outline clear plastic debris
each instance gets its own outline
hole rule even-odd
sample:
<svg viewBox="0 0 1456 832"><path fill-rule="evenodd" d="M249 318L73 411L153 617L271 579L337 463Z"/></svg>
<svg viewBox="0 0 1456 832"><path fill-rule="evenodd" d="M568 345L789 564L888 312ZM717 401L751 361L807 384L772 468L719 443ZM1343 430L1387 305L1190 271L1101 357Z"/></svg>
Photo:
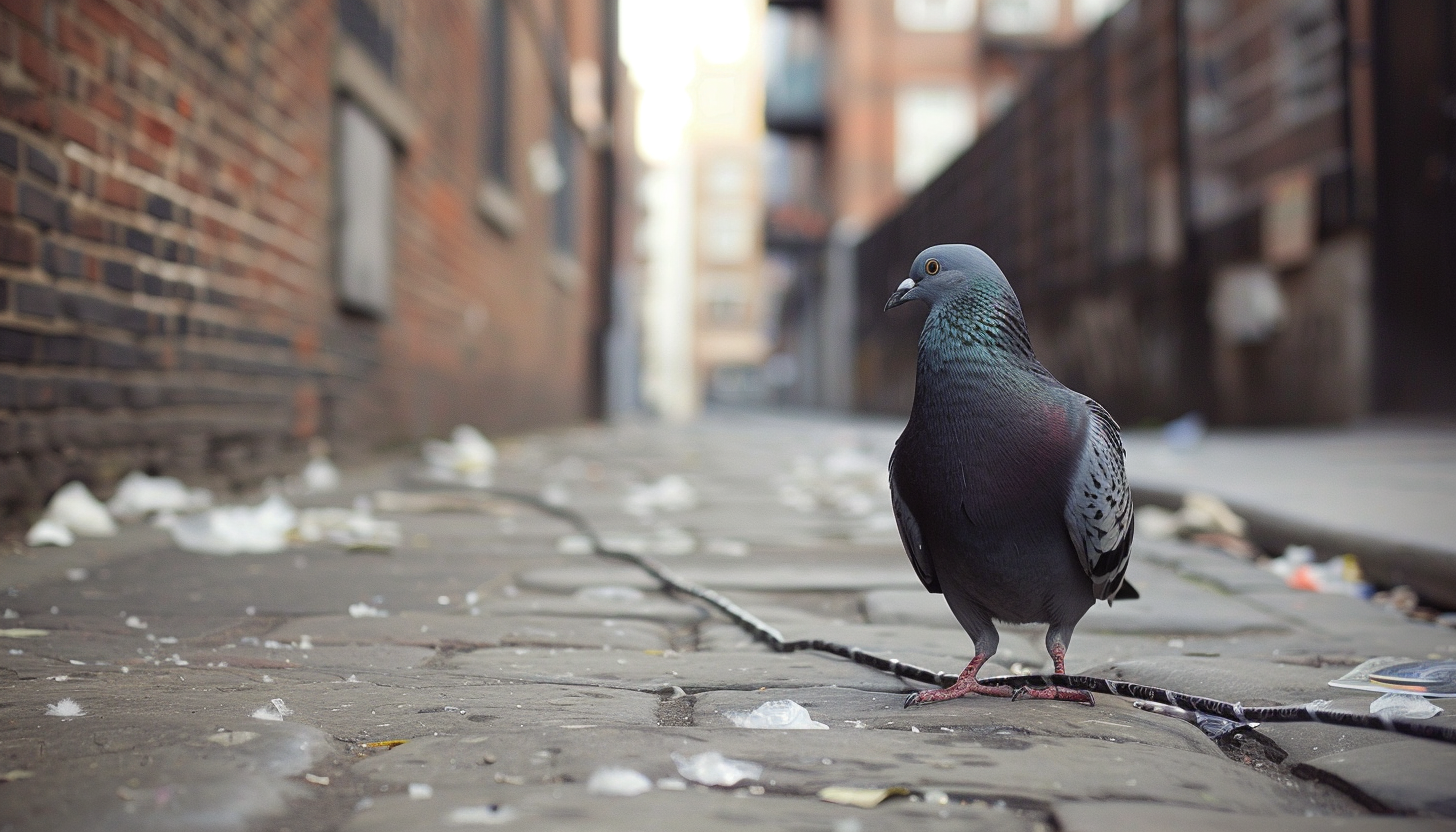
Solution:
<svg viewBox="0 0 1456 832"><path fill-rule="evenodd" d="M493 472L498 456L494 445L474 428L467 425L460 425L453 429L450 442L430 439L424 442L422 450L426 465L426 476L432 480L478 488L488 488L493 482Z"/></svg>
<svg viewBox="0 0 1456 832"><path fill-rule="evenodd" d="M364 602L357 602L349 606L348 611L350 616L354 618L379 618L388 617L389 613Z"/></svg>
<svg viewBox="0 0 1456 832"><path fill-rule="evenodd" d="M623 507L626 512L635 516L646 517L658 512L678 512L692 509L698 505L697 492L685 478L676 474L669 474L650 484L642 484L632 485L623 503Z"/></svg>
<svg viewBox="0 0 1456 832"><path fill-rule="evenodd" d="M251 715L253 718L268 721L282 721L284 717L289 716L295 712L280 698L273 698L269 704L256 709Z"/></svg>
<svg viewBox="0 0 1456 832"><path fill-rule="evenodd" d="M431 799L434 794L433 788L430 784L424 783L410 783L408 786L408 795L413 800L422 800Z"/></svg>
<svg viewBox="0 0 1456 832"><path fill-rule="evenodd" d="M732 786L744 780L758 780L763 771L763 767L756 763L726 758L718 751L707 751L688 757L675 752L670 755L680 775L687 780L709 786Z"/></svg>
<svg viewBox="0 0 1456 832"><path fill-rule="evenodd" d="M47 705L46 715L67 718L85 716L86 712L76 701L68 697L61 699L58 703Z"/></svg>
<svg viewBox="0 0 1456 832"><path fill-rule="evenodd" d="M113 537L119 529L105 505L95 498L86 486L78 481L72 481L61 487L52 497L45 510L44 517L67 528L76 535L87 537Z"/></svg>
<svg viewBox="0 0 1456 832"><path fill-rule="evenodd" d="M514 821L519 817L519 813L514 807L498 804L490 804L482 806L458 807L449 812L446 817L446 822L452 825L459 825L463 826L476 825L484 826L503 825Z"/></svg>
<svg viewBox="0 0 1456 832"><path fill-rule="evenodd" d="M224 746L233 746L245 744L259 737L258 733L250 731L220 731L210 735L206 738L208 742Z"/></svg>
<svg viewBox="0 0 1456 832"><path fill-rule="evenodd" d="M648 777L633 769L624 767L608 766L596 770L588 780L587 790L590 794L610 796L631 797L653 790L653 782Z"/></svg>
<svg viewBox="0 0 1456 832"><path fill-rule="evenodd" d="M755 729L828 729L827 725L813 720L806 708L791 700L769 700L752 711L729 711L724 713L737 727Z"/></svg>
<svg viewBox="0 0 1456 832"><path fill-rule="evenodd" d="M75 536L69 528L62 524L43 516L28 531L25 537L26 546L34 547L49 546L68 547L74 544Z"/></svg>
<svg viewBox="0 0 1456 832"><path fill-rule="evenodd" d="M321 776L306 772L303 776L306 781L312 784L322 786L326 786L330 785L331 779L327 776Z"/></svg>
<svg viewBox="0 0 1456 832"><path fill-rule="evenodd" d="M1416 719L1426 719L1434 717L1444 712L1442 708L1423 697L1413 693L1393 692L1384 694L1370 703L1370 713L1378 715L1382 714L1393 718Z"/></svg>
<svg viewBox="0 0 1456 832"><path fill-rule="evenodd" d="M196 514L179 517L170 531L175 543L184 550L202 554L225 556L243 554L266 554L278 552L286 547L289 533L295 525L298 515L293 506L281 496L272 495L256 506L236 506L218 507Z"/></svg>
<svg viewBox="0 0 1456 832"><path fill-rule="evenodd" d="M179 479L165 476L153 477L139 471L132 471L121 479L113 496L107 503L107 508L114 517L124 520L138 520L157 512L170 512L177 513L197 511L211 507L213 494L205 488L189 488Z"/></svg>

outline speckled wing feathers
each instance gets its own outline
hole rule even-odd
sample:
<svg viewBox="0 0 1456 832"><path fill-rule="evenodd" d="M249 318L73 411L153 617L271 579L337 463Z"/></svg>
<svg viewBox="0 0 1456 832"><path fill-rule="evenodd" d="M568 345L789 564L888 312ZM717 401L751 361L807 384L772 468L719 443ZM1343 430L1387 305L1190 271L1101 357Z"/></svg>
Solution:
<svg viewBox="0 0 1456 832"><path fill-rule="evenodd" d="M930 555L925 548L919 525L909 508L901 497L895 474L895 458L892 453L889 469L889 479L892 507L903 545L918 576L928 591L932 593L942 593Z"/></svg>
<svg viewBox="0 0 1456 832"><path fill-rule="evenodd" d="M1099 600L1111 599L1121 587L1128 562L1133 520L1132 501L1124 465L1124 451L1120 441L1119 429L1112 417L1095 401L1085 399L1090 415L1086 443L1077 472L1072 481L1065 512L1065 519L1072 542L1092 582L1094 596Z"/></svg>

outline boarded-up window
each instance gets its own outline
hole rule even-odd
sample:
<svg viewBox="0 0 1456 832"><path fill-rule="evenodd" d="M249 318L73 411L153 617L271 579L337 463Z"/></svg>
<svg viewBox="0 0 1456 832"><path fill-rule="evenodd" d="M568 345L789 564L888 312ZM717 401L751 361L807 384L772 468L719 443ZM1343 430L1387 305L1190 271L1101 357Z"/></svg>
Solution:
<svg viewBox="0 0 1456 832"><path fill-rule="evenodd" d="M392 190L393 154L389 139L379 124L357 105L346 98L340 100L338 110L338 151L336 168L338 211L336 247L336 269L342 306L349 310L377 317L387 315L391 305L393 195Z"/></svg>

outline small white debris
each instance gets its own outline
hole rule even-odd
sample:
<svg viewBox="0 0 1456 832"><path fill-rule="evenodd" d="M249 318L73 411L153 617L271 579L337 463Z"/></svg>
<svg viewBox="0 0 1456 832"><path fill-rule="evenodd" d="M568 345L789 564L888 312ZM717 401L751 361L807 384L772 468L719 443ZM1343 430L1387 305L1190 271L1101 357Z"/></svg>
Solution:
<svg viewBox="0 0 1456 832"><path fill-rule="evenodd" d="M657 780L656 785L659 790L670 791L685 791L688 787L687 782L679 778L669 777Z"/></svg>
<svg viewBox="0 0 1456 832"><path fill-rule="evenodd" d="M149 625L147 622L143 621L136 615L130 615L125 620L125 626L135 629L147 629Z"/></svg>
<svg viewBox="0 0 1456 832"><path fill-rule="evenodd" d="M86 580L89 573L85 568L74 567L66 569L66 576L69 581L74 582L82 582Z"/></svg>
<svg viewBox="0 0 1456 832"><path fill-rule="evenodd" d="M286 499L275 494L255 506L232 506L213 508L201 513L180 517L170 531L175 543L186 551L217 556L228 556L242 554L271 554L282 550L287 544L287 535L296 523L298 513Z"/></svg>
<svg viewBox="0 0 1456 832"><path fill-rule="evenodd" d="M44 517L65 527L75 534L86 537L110 537L118 533L117 525L104 505L96 499L85 485L78 481L72 481L61 487L51 499L47 506Z"/></svg>
<svg viewBox="0 0 1456 832"><path fill-rule="evenodd" d="M441 595L437 597L437 604L441 606L448 606L450 603L450 598L445 595Z"/></svg>
<svg viewBox="0 0 1456 832"><path fill-rule="evenodd" d="M572 534L559 537L555 546L558 554L575 556L590 555L594 550L591 538L581 534Z"/></svg>
<svg viewBox="0 0 1456 832"><path fill-rule="evenodd" d="M748 555L750 550L747 543L739 540L716 538L707 541L705 545L706 554L729 557L744 557Z"/></svg>
<svg viewBox="0 0 1456 832"><path fill-rule="evenodd" d="M339 508L319 508L303 510L293 535L305 542L327 541L350 549L388 550L402 545L403 535L401 525L395 521L375 519L372 514L372 505L369 498L361 496L356 499L352 510Z"/></svg>
<svg viewBox="0 0 1456 832"><path fill-rule="evenodd" d="M650 516L656 512L678 512L695 508L698 504L697 492L681 475L670 474L651 484L633 485L623 503L623 507L626 512L635 516L644 517Z"/></svg>
<svg viewBox="0 0 1456 832"><path fill-rule="evenodd" d="M569 505L571 501L571 495L564 483L552 482L543 487L540 494L542 501L551 506L562 507Z"/></svg>
<svg viewBox="0 0 1456 832"><path fill-rule="evenodd" d="M518 818L519 812L512 807L498 804L491 804L483 806L460 807L452 810L446 817L446 822L453 825L502 825L513 821Z"/></svg>
<svg viewBox="0 0 1456 832"><path fill-rule="evenodd" d="M6 619L17 619L20 617L19 613L9 608L4 609L3 618Z"/></svg>
<svg viewBox="0 0 1456 832"><path fill-rule="evenodd" d="M268 721L282 721L284 717L289 716L295 712L280 698L273 698L269 704L259 708L252 713L252 718ZM266 675L264 681L271 681Z"/></svg>
<svg viewBox="0 0 1456 832"><path fill-rule="evenodd" d="M1370 713L1398 718L1413 719L1428 719L1443 713L1443 708L1416 694L1399 692L1393 692L1382 695L1370 703Z"/></svg>
<svg viewBox="0 0 1456 832"><path fill-rule="evenodd" d="M626 604L639 602L643 600L645 596L640 590L630 587L609 585L607 586L594 586L581 588L572 595L574 599L582 601L593 601Z"/></svg>
<svg viewBox="0 0 1456 832"><path fill-rule="evenodd" d="M306 465L301 473L300 477L305 490L311 493L322 493L334 491L339 488L341 481L341 475L339 470L327 456L315 456Z"/></svg>
<svg viewBox="0 0 1456 832"><path fill-rule="evenodd" d="M330 785L330 778L327 776L321 776L310 773L305 773L304 778L307 782L321 786L326 786Z"/></svg>
<svg viewBox="0 0 1456 832"><path fill-rule="evenodd" d="M244 611L247 616L255 616L257 612L256 606L250 606L252 605L246 607Z"/></svg>
<svg viewBox="0 0 1456 832"><path fill-rule="evenodd" d="M68 718L74 717L85 716L86 712L82 708L76 701L70 698L63 698L59 702L47 706L46 715Z"/></svg>
<svg viewBox="0 0 1456 832"><path fill-rule="evenodd" d="M774 700L764 703L752 711L730 711L724 713L737 727L756 729L827 729L828 725L812 720L806 708L791 700Z"/></svg>
<svg viewBox="0 0 1456 832"><path fill-rule="evenodd" d="M314 648L314 646L309 635L307 634L301 634L297 647L301 650L310 650Z"/></svg>
<svg viewBox="0 0 1456 832"><path fill-rule="evenodd" d="M113 496L107 503L107 508L114 517L124 520L140 519L151 513L170 513L200 511L211 506L213 497L211 492L203 488L189 488L175 477L152 477L140 471L132 471L122 478Z"/></svg>
<svg viewBox="0 0 1456 832"><path fill-rule="evenodd" d="M671 756L680 775L688 780L710 786L733 786L745 779L758 780L762 773L764 767L755 763L730 759L715 751L707 751L688 758L674 751Z"/></svg>
<svg viewBox="0 0 1456 832"><path fill-rule="evenodd" d="M588 780L587 790L590 794L625 797L633 797L652 790L654 782L638 771L624 767L610 766L597 769Z"/></svg>
<svg viewBox="0 0 1456 832"><path fill-rule="evenodd" d="M358 679L356 674L352 674L344 681L347 683L360 683L362 680Z"/></svg>
<svg viewBox="0 0 1456 832"><path fill-rule="evenodd" d="M465 604L470 605L474 605L478 603L480 599L480 595L478 591L471 590L466 593L464 597Z"/></svg>
<svg viewBox="0 0 1456 832"><path fill-rule="evenodd" d="M493 483L493 472L498 456L494 445L475 428L465 425L460 425L453 429L450 443L432 439L424 441L422 451L427 466L426 474L431 480L464 485L476 488L487 488Z"/></svg>
<svg viewBox="0 0 1456 832"><path fill-rule="evenodd" d="M32 526L28 531L25 538L26 545L32 547L52 546L63 547L68 547L74 544L75 537L71 530L62 524L50 519L43 517Z"/></svg>
<svg viewBox="0 0 1456 832"><path fill-rule="evenodd" d="M433 798L434 792L432 785L424 783L410 783L408 786L408 795L413 800L421 800Z"/></svg>
<svg viewBox="0 0 1456 832"><path fill-rule="evenodd" d="M389 613L387 611L376 608L364 602L357 602L349 606L348 611L350 616L354 618L377 618L388 617Z"/></svg>

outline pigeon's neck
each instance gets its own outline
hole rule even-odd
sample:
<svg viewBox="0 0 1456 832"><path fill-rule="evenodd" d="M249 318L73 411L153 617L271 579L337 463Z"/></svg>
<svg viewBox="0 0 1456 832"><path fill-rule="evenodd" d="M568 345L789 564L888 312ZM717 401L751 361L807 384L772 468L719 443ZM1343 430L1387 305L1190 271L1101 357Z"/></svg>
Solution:
<svg viewBox="0 0 1456 832"><path fill-rule="evenodd" d="M1035 365L1036 361L1020 308L1012 298L964 296L942 300L932 308L923 329L921 339L921 353L935 355L951 361L1030 362Z"/></svg>

